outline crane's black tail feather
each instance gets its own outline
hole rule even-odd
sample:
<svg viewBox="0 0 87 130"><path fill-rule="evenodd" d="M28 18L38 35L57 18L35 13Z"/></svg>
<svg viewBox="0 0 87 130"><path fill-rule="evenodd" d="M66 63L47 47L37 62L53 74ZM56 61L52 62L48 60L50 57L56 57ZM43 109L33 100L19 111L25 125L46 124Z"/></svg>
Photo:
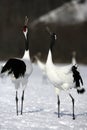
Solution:
<svg viewBox="0 0 87 130"><path fill-rule="evenodd" d="M85 90L84 88L79 88L81 87L77 88L77 89L78 94L82 94L86 91Z"/></svg>

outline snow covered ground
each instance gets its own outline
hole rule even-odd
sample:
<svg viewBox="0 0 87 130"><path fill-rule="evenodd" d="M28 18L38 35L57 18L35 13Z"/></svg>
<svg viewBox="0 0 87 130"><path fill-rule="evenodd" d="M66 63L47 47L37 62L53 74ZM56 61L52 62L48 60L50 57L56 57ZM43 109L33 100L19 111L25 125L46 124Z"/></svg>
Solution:
<svg viewBox="0 0 87 130"><path fill-rule="evenodd" d="M61 104L61 117L59 118L57 118L57 100L56 95L54 89L54 87L47 81L43 83L42 78L42 74L38 67L34 63L33 68L34 68L33 73L30 78L26 89L25 92L25 98L24 107L24 111L22 117L21 115L17 116L16 114L15 105L15 92L14 83L13 85L9 77L1 78L0 79L0 130L87 130L87 66L83 65L80 65L79 68L81 72L84 82L84 84L86 91L83 95L79 95L74 89L70 90L70 91L72 95L75 99L75 108L76 120L73 120L72 117L72 104L71 99L65 92L61 92L60 96ZM19 100L21 97L21 90L19 90L20 95L19 96ZM20 106L20 101L19 104Z"/></svg>

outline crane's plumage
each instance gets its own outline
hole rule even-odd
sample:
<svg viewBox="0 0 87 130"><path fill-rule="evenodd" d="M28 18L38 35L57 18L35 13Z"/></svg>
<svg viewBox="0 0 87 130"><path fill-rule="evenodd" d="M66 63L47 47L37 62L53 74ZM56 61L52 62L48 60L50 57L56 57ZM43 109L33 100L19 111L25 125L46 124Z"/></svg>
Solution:
<svg viewBox="0 0 87 130"><path fill-rule="evenodd" d="M8 75L11 74L13 74L16 79L20 77L21 75L21 77L24 76L24 75L26 71L26 65L22 60L16 59L12 58L14 59L9 59L3 67L1 71L1 73L3 73L7 71Z"/></svg>

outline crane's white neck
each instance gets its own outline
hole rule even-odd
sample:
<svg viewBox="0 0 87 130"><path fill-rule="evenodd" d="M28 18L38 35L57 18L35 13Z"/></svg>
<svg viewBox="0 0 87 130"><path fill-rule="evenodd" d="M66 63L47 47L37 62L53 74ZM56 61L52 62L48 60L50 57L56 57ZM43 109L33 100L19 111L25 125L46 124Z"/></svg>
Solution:
<svg viewBox="0 0 87 130"><path fill-rule="evenodd" d="M76 60L74 56L72 59L72 65L75 65L76 64Z"/></svg>
<svg viewBox="0 0 87 130"><path fill-rule="evenodd" d="M53 63L52 60L52 54L50 48L49 50L47 60L46 64L48 64L49 65Z"/></svg>
<svg viewBox="0 0 87 130"><path fill-rule="evenodd" d="M76 54L75 50L72 54L72 65L75 65L76 63Z"/></svg>
<svg viewBox="0 0 87 130"><path fill-rule="evenodd" d="M25 50L23 57L24 60L29 60L30 62L30 54L28 49L27 51Z"/></svg>

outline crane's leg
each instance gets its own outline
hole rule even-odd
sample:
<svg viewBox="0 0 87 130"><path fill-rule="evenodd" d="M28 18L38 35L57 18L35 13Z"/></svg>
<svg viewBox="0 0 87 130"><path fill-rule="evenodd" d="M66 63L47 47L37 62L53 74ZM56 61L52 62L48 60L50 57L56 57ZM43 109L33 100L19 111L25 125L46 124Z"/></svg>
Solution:
<svg viewBox="0 0 87 130"><path fill-rule="evenodd" d="M60 116L60 102L59 95L57 95L58 101L58 119Z"/></svg>
<svg viewBox="0 0 87 130"><path fill-rule="evenodd" d="M15 97L16 103L16 112L18 116L18 92L16 90L16 99Z"/></svg>
<svg viewBox="0 0 87 130"><path fill-rule="evenodd" d="M74 99L71 94L68 95L71 97L72 101L73 108L72 106L73 110L73 120L75 120L74 108Z"/></svg>
<svg viewBox="0 0 87 130"><path fill-rule="evenodd" d="M21 116L23 112L23 107L24 95L24 89L22 94L21 101Z"/></svg>

